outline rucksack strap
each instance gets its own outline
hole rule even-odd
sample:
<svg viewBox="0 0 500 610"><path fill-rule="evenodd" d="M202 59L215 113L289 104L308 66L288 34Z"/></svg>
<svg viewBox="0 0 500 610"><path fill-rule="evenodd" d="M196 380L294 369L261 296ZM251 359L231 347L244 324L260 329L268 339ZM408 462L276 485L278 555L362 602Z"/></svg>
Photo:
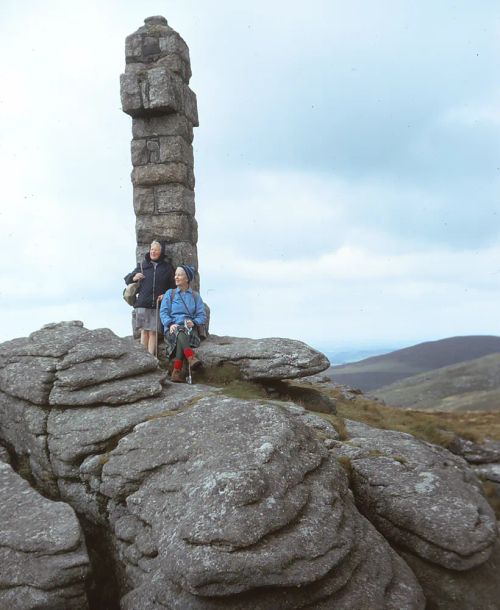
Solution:
<svg viewBox="0 0 500 610"><path fill-rule="evenodd" d="M192 315L188 308L181 293L179 293L180 296L187 314L191 316L192 317L196 316L196 312L200 298L201 298L199 293L193 290L192 292L195 303L195 310L193 314ZM171 303L171 308L177 289L176 287L175 289L171 289L171 293L170 297Z"/></svg>

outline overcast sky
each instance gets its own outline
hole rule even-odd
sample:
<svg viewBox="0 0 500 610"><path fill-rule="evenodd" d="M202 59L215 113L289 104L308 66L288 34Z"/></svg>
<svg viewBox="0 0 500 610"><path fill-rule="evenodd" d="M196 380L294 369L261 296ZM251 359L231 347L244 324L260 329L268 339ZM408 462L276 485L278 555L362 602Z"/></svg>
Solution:
<svg viewBox="0 0 500 610"><path fill-rule="evenodd" d="M369 346L399 346L455 335L500 333L500 5L498 1L310 0L306 3L260 0L250 2L186 0L164 1L2 0L0 7L0 165L2 172L0 223L0 341L25 335L51 321L81 318L89 329L106 325L122 336L130 333L130 309L121 298L124 276L135 264L135 238L130 171L131 119L120 109L119 76L124 69L124 38L141 26L146 16L163 14L189 45L200 119L194 142L200 270L203 296L212 308L212 332L242 336L284 336L298 338L323 349Z"/></svg>

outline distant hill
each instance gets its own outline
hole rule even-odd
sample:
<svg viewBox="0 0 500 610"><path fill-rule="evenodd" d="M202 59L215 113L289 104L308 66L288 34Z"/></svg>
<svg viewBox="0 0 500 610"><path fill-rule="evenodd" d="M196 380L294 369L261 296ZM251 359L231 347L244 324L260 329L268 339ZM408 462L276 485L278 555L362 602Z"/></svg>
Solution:
<svg viewBox="0 0 500 610"><path fill-rule="evenodd" d="M392 352L396 349L396 345L391 347L384 347L368 349L357 349L338 351L326 351L320 348L318 349L327 356L333 366L356 362L367 358Z"/></svg>
<svg viewBox="0 0 500 610"><path fill-rule="evenodd" d="M475 359L487 355L500 352L500 336L461 336L423 343L386 354L368 358L354 363L331 367L327 372L333 381L368 392L424 372Z"/></svg>
<svg viewBox="0 0 500 610"><path fill-rule="evenodd" d="M382 399L391 406L409 407L422 410L462 411L483 410L500 411L500 353L488 355L469 361L437 369L411 377L373 391L372 395Z"/></svg>

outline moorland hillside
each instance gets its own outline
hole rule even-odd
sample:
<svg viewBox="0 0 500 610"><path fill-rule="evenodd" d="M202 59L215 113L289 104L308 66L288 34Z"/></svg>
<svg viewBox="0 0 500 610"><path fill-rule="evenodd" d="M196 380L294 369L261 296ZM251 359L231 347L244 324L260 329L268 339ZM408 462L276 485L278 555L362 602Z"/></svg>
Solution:
<svg viewBox="0 0 500 610"><path fill-rule="evenodd" d="M407 378L375 390L372 394L393 406L406 407L429 410L455 411L500 410L500 354L491 354L473 360L437 369Z"/></svg>
<svg viewBox="0 0 500 610"><path fill-rule="evenodd" d="M500 336L458 336L435 341L426 342L349 364L331 367L329 371L330 377L337 383L360 389L365 392L371 391L421 373L471 360L495 353L500 353Z"/></svg>

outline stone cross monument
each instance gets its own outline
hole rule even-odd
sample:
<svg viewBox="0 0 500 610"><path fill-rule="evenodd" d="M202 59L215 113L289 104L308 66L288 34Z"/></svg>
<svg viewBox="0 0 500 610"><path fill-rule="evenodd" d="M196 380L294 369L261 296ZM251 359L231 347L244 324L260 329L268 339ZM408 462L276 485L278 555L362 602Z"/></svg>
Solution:
<svg viewBox="0 0 500 610"><path fill-rule="evenodd" d="M197 269L197 223L195 219L194 177L193 166L193 127L198 126L197 103L195 94L188 86L191 75L189 49L182 37L170 27L163 16L145 18L145 25L126 38L126 68L120 79L122 110L132 117L132 129L133 137L131 145L133 198L136 220L137 260L141 260L153 239L167 242L166 251L174 266L183 263L193 264Z"/></svg>

